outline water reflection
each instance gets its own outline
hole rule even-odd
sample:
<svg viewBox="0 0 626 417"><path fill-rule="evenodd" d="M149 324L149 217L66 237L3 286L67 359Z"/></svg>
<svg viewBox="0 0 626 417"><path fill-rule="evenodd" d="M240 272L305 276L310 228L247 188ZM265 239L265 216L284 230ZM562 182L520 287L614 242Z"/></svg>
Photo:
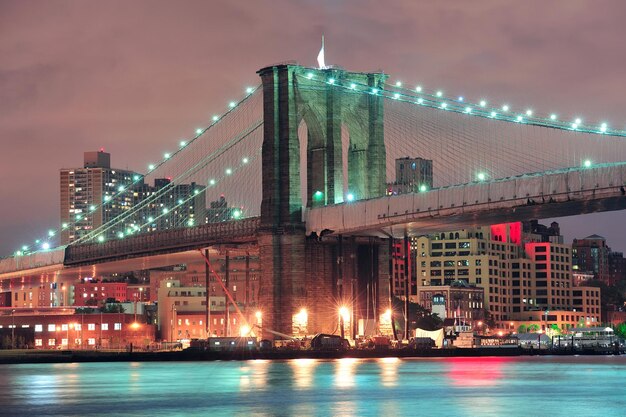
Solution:
<svg viewBox="0 0 626 417"><path fill-rule="evenodd" d="M247 362L239 368L240 377L239 378L239 388L243 390L252 389L265 389L268 383L269 377L269 371L271 364L271 362L267 360L252 360Z"/></svg>
<svg viewBox="0 0 626 417"><path fill-rule="evenodd" d="M118 415L131 417L180 415L211 416L327 416L376 416L423 415L428 416L573 415L622 416L626 407L626 387L623 382L626 371L626 357L562 358L534 357L530 358L482 358L335 360L158 363L119 363L67 365L3 365L0 377L4 389L0 391L0 415L21 416L93 416Z"/></svg>
<svg viewBox="0 0 626 417"><path fill-rule="evenodd" d="M293 372L294 383L296 387L301 388L308 388L312 386L313 376L317 362L315 359L295 359L288 362Z"/></svg>
<svg viewBox="0 0 626 417"><path fill-rule="evenodd" d="M496 385L502 377L502 371L505 366L513 360L510 358L500 358L494 357L482 358L450 358L446 360L447 366L446 376L449 378L452 385L460 387L483 387Z"/></svg>
<svg viewBox="0 0 626 417"><path fill-rule="evenodd" d="M355 369L359 359L353 358L344 358L336 360L335 371L335 385L342 388L353 387L355 383Z"/></svg>
<svg viewBox="0 0 626 417"><path fill-rule="evenodd" d="M384 358L378 359L378 363L381 370L381 381L383 385L389 387L397 385L398 373L398 369L400 362L400 358L390 357L388 358Z"/></svg>

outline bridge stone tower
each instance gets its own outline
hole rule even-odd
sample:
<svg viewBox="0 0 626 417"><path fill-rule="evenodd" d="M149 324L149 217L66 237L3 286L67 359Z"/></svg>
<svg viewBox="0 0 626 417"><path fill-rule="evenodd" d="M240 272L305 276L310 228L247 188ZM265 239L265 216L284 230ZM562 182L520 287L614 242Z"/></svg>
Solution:
<svg viewBox="0 0 626 417"><path fill-rule="evenodd" d="M294 327L294 316L304 308L308 313L308 332L332 332L337 323L337 311L333 300L337 300L337 250L331 245L324 245L313 237L306 238L302 215L303 202L300 186L300 143L298 132L301 122L306 123L308 135L306 154L307 178L306 194L308 206L343 203L345 190L343 160L347 159L347 188L358 200L384 195L386 180L386 158L383 129L383 99L380 95L359 93L347 87L354 83L361 88L382 88L387 75L379 73L356 73L338 69L315 70L295 65L284 64L264 68L258 71L262 81L264 114L264 136L262 154L262 188L261 227L259 233L259 246L261 270L260 302L263 313L263 328L291 334ZM343 158L342 130L349 132L348 158Z"/></svg>

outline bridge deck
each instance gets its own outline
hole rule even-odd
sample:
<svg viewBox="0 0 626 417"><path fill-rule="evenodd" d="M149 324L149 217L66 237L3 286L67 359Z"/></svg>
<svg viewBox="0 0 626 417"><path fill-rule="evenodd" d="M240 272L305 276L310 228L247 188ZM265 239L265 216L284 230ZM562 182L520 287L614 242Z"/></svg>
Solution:
<svg viewBox="0 0 626 417"><path fill-rule="evenodd" d="M394 225L397 233L403 233L405 229L422 233L458 229L463 227L526 219L566 216L594 212L626 209L626 198L623 193L626 182L626 162L589 168L578 168L513 177L486 183L473 183L436 189L423 193L414 193L384 197L345 204L309 209L303 214L308 234L313 233L372 234L380 235L391 234Z"/></svg>

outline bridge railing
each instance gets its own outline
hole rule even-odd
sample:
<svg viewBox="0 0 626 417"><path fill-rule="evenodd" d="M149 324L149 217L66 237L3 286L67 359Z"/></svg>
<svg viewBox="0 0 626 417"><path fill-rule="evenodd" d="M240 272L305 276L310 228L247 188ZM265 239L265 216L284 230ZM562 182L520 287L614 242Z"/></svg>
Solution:
<svg viewBox="0 0 626 417"><path fill-rule="evenodd" d="M238 243L256 235L260 224L260 218L256 217L234 221L208 224L190 227L153 232L100 243L94 243L71 245L66 248L64 265L73 265L136 256L144 254L152 254L165 253L173 251L196 249L216 242L223 243Z"/></svg>
<svg viewBox="0 0 626 417"><path fill-rule="evenodd" d="M64 257L64 248L58 248L53 250L37 252L26 255L6 258L0 260L0 274L10 273L22 270L41 268L48 266L62 264Z"/></svg>
<svg viewBox="0 0 626 417"><path fill-rule="evenodd" d="M488 211L497 211L555 203L581 202L613 197L623 198L625 202L626 162L588 168L578 168L517 176L484 183L478 182L441 188L422 193L410 193L383 197L346 204L328 206L306 210L303 215L307 229L307 234L314 233L320 234L325 230L340 232L352 231L456 215L482 215Z"/></svg>

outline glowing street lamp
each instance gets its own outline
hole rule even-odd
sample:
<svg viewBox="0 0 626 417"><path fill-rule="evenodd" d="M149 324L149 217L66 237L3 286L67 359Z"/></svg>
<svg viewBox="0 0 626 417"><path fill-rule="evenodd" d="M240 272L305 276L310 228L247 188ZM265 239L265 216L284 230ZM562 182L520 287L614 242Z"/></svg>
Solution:
<svg viewBox="0 0 626 417"><path fill-rule="evenodd" d="M345 328L344 330L345 323L350 321L350 313L349 309L345 306L341 306L338 311L340 324L341 337L344 338L345 336Z"/></svg>

